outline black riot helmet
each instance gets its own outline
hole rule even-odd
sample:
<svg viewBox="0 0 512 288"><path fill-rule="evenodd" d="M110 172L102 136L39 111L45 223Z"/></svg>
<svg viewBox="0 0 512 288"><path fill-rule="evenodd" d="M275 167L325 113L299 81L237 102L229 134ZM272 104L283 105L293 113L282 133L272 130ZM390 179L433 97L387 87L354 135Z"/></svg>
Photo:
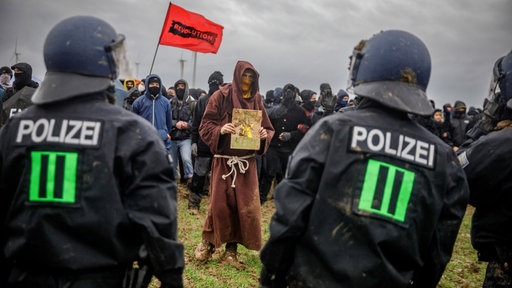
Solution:
<svg viewBox="0 0 512 288"><path fill-rule="evenodd" d="M359 96L370 98L386 106L409 113L428 116L432 114L433 109L426 95L426 91L431 73L431 63L429 51L423 42L415 36L407 32L398 30L390 30L378 33L367 41L363 40L355 48L351 57L349 81L349 89L353 89L354 93Z"/></svg>
<svg viewBox="0 0 512 288"><path fill-rule="evenodd" d="M111 25L101 19L90 16L74 16L60 22L54 26L47 36L44 45L44 58L47 72L41 85L32 98L34 104L44 104L71 98L85 94L102 91L112 86L119 73L121 61L125 55L124 44L124 36L117 33Z"/></svg>

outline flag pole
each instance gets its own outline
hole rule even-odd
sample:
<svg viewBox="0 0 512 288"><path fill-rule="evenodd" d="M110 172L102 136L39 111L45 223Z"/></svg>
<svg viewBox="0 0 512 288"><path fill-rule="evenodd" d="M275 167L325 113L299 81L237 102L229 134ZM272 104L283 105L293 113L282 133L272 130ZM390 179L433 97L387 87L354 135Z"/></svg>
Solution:
<svg viewBox="0 0 512 288"><path fill-rule="evenodd" d="M170 1L169 3L169 7L166 13L164 20L164 27L163 25L162 30L156 47L152 62L149 74L151 74L153 69L155 60L162 36L164 32L165 26L165 22L168 17L167 13L168 14L172 3Z"/></svg>
<svg viewBox="0 0 512 288"><path fill-rule="evenodd" d="M160 46L159 43L158 43L155 51L151 66L149 74L152 74L152 70L154 65L155 60L159 46Z"/></svg>
<svg viewBox="0 0 512 288"><path fill-rule="evenodd" d="M197 58L197 54L196 50L193 54L193 61L194 59L193 68L193 74L192 87L195 88L196 88L195 84L196 78L196 66Z"/></svg>

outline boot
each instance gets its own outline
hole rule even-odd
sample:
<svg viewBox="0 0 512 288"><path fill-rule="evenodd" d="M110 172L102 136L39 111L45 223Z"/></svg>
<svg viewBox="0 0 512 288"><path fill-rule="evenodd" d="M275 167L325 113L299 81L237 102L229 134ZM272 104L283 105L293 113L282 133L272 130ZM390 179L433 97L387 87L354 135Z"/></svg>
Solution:
<svg viewBox="0 0 512 288"><path fill-rule="evenodd" d="M195 259L201 262L206 262L211 259L213 252L214 254L215 249L214 245L208 241L204 239L203 239L201 243L199 243L197 247L195 249L195 254L194 252Z"/></svg>
<svg viewBox="0 0 512 288"><path fill-rule="evenodd" d="M243 269L244 267L243 263L238 259L237 248L237 243L235 243L231 242L226 244L225 252L222 257L222 261L233 266L238 269Z"/></svg>

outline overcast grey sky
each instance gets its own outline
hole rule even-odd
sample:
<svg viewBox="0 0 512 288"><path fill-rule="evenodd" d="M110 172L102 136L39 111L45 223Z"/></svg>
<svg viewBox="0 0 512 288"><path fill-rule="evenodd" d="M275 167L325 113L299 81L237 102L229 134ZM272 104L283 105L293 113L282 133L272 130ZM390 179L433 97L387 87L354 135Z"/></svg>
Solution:
<svg viewBox="0 0 512 288"><path fill-rule="evenodd" d="M236 60L246 60L252 63L260 74L260 87L262 94L271 89L293 83L301 89L311 89L318 92L320 83L329 82L335 91L346 88L348 73L348 57L359 40L368 38L382 30L396 29L405 30L414 34L424 41L430 51L432 62L432 72L427 93L431 99L435 100L438 107L447 102L462 100L468 105L481 106L488 89L494 62L512 49L512 0L506 0L328 0L305 1L297 0L268 0L248 1L226 0L177 0L172 2L190 11L198 13L215 22L224 26L223 41L217 54L198 53L197 59L195 87L207 89L207 78L215 70L221 70L226 82L231 82ZM15 41L20 62L27 62L33 66L34 76L43 79L45 71L42 49L46 35L53 26L62 19L76 15L94 15L107 21L127 37L127 48L134 76L143 79L149 72L169 2L165 0L2 0L0 34L0 66L15 64ZM184 77L192 88L193 76L193 52L169 46L159 46L153 72L161 76L166 87L172 84L181 77L180 58L185 60Z"/></svg>

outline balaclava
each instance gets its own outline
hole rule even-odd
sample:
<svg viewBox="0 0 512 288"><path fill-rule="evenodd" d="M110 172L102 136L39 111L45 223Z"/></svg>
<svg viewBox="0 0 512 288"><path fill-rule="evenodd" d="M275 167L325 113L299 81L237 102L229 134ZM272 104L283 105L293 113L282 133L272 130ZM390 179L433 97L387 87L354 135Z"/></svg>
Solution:
<svg viewBox="0 0 512 288"><path fill-rule="evenodd" d="M453 118L459 119L463 119L466 114L466 106L464 102L460 101L456 101L453 108ZM464 110L460 111L457 110L461 108L464 108Z"/></svg>
<svg viewBox="0 0 512 288"><path fill-rule="evenodd" d="M185 87L186 87L186 83L180 80L176 82L174 86L175 88L176 96L181 102L184 99L185 93L186 88L178 88L178 84L183 83L181 84L185 84Z"/></svg>
<svg viewBox="0 0 512 288"><path fill-rule="evenodd" d="M311 90L306 89L306 90L301 91L300 95L303 101L302 107L308 111L309 112L310 112L314 111L315 107L314 106L316 101L311 101L311 98L314 92Z"/></svg>
<svg viewBox="0 0 512 288"><path fill-rule="evenodd" d="M324 109L326 113L330 113L334 111L336 100L332 93L331 87L330 84L326 83L322 83L320 86L320 96L322 100L320 104Z"/></svg>
<svg viewBox="0 0 512 288"><path fill-rule="evenodd" d="M153 86L154 87L149 87L151 83L155 83L155 82L160 84L160 82L158 78L157 77L153 77L148 80L148 88L147 88L150 94L154 97L158 96L160 93L161 88L158 86L159 87Z"/></svg>
<svg viewBox="0 0 512 288"><path fill-rule="evenodd" d="M223 75L221 72L217 71L215 71L209 76L208 81L209 88L208 95L212 95L214 92L218 90L220 85L223 84Z"/></svg>
<svg viewBox="0 0 512 288"><path fill-rule="evenodd" d="M290 84L286 84L283 88L283 98L281 102L282 105L288 108L292 106L295 102L296 96L296 89L294 85Z"/></svg>
<svg viewBox="0 0 512 288"><path fill-rule="evenodd" d="M14 79L13 86L18 90L20 90L30 82L32 77L32 68L29 64L25 63L19 63L17 64L16 64L11 67L14 72L15 67L16 68L24 72L22 73L14 73L15 81Z"/></svg>

